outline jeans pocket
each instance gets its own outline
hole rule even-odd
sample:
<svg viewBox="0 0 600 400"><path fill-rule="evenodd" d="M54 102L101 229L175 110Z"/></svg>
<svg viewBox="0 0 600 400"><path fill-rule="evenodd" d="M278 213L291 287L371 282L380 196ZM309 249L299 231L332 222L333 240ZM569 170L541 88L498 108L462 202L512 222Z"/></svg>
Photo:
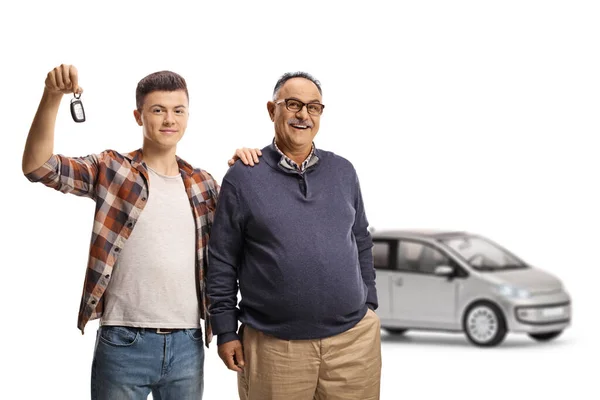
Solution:
<svg viewBox="0 0 600 400"><path fill-rule="evenodd" d="M203 334L202 329L198 328L199 329L187 329L185 330L186 334L190 337L191 340L196 341L200 341L200 343L203 339Z"/></svg>
<svg viewBox="0 0 600 400"><path fill-rule="evenodd" d="M139 337L139 331L137 328L133 328L121 326L101 326L100 329L100 340L105 343L112 346L124 347L133 345L137 341Z"/></svg>

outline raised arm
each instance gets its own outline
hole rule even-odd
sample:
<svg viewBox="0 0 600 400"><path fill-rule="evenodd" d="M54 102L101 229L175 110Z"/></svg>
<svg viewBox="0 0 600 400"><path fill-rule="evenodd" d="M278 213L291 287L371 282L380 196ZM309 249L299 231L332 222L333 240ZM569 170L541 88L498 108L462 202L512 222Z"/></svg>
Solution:
<svg viewBox="0 0 600 400"><path fill-rule="evenodd" d="M43 95L31 126L27 139L22 160L22 168L24 175L34 171L43 165L53 154L55 124L58 111L63 94L74 93L82 93L82 89L78 86L78 77L77 70L74 66L62 64L61 66L55 68L47 74Z"/></svg>

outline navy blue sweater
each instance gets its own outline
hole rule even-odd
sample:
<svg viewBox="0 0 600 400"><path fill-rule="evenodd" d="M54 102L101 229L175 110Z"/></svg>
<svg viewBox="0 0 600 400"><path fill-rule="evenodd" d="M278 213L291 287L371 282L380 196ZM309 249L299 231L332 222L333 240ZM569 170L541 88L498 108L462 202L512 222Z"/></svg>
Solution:
<svg viewBox="0 0 600 400"><path fill-rule="evenodd" d="M303 174L285 168L279 164L282 158L272 144L263 149L262 162L250 168L238 162L229 169L223 180L209 242L207 284L213 333L218 335L218 344L237 339L238 320L262 332L283 339L311 339L328 337L351 329L365 314L368 306L377 309L377 298L372 253L372 244L356 171L348 160L329 152L316 149L317 163L307 168ZM237 306L238 281L241 295L239 310Z"/></svg>

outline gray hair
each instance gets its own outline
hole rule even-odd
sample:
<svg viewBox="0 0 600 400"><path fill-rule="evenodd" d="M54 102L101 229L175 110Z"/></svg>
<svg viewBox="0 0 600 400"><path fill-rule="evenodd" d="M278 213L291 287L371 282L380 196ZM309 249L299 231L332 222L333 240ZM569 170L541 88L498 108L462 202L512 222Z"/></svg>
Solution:
<svg viewBox="0 0 600 400"><path fill-rule="evenodd" d="M315 84L320 94L322 95L321 85L320 82L308 73L300 71L296 72L289 72L282 75L277 82L274 88L273 93L273 100L277 100L278 93L281 88L289 79L296 78L303 78L309 80Z"/></svg>

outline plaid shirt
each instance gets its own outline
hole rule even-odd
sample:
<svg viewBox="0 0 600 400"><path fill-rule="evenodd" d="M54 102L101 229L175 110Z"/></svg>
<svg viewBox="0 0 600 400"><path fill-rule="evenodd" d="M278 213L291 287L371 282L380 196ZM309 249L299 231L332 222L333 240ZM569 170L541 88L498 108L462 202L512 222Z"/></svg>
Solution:
<svg viewBox="0 0 600 400"><path fill-rule="evenodd" d="M32 182L41 182L47 186L64 193L71 193L93 199L96 205L90 251L77 324L82 333L87 322L102 316L104 300L103 296L112 276L113 268L145 205L149 196L147 167L142 160L142 150L123 155L112 150L79 158L70 158L54 154L43 166L25 176ZM212 338L205 281L207 262L207 246L218 194L219 186L209 173L199 169L195 169L182 159L176 158L193 213L196 230L196 266L197 288L201 317L204 321L204 337L207 348Z"/></svg>

